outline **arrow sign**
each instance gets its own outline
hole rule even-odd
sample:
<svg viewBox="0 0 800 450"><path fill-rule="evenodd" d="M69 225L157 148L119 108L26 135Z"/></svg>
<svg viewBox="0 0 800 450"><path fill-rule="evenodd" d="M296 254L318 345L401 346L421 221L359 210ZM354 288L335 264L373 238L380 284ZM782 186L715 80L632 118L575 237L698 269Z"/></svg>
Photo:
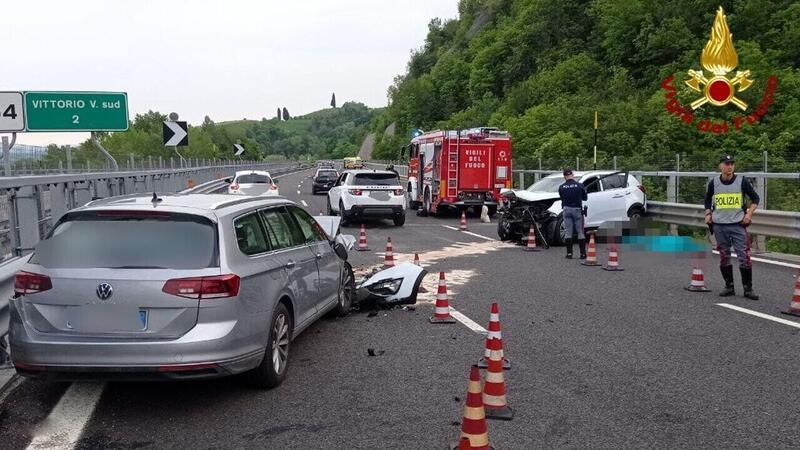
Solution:
<svg viewBox="0 0 800 450"><path fill-rule="evenodd" d="M187 122L183 121L165 121L163 124L163 140L165 146L186 146L189 144L188 135L188 129Z"/></svg>
<svg viewBox="0 0 800 450"><path fill-rule="evenodd" d="M240 156L245 150L242 144L234 144L234 146L236 149L235 156Z"/></svg>

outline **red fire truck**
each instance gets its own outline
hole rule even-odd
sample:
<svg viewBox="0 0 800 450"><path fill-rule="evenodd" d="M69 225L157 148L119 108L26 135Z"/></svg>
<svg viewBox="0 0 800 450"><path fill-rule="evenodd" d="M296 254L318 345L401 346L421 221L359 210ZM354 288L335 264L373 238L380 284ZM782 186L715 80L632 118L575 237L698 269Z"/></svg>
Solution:
<svg viewBox="0 0 800 450"><path fill-rule="evenodd" d="M410 207L416 209L421 208L421 215L436 214L444 209L459 209L475 206L488 206L490 215L496 212L502 188L511 187L511 138L509 133L495 128L476 128L468 130L428 132L415 137L407 147L409 151L408 191Z"/></svg>

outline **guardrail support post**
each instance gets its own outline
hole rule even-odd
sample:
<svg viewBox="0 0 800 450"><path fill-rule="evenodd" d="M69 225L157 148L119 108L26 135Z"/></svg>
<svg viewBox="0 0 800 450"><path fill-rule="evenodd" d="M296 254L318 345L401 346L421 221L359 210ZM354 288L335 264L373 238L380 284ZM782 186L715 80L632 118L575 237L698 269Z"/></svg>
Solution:
<svg viewBox="0 0 800 450"><path fill-rule="evenodd" d="M677 175L669 175L667 182L667 201L673 203L677 202ZM669 224L669 231L671 235L678 235L678 229L676 224Z"/></svg>
<svg viewBox="0 0 800 450"><path fill-rule="evenodd" d="M14 195L13 200L18 220L16 224L17 229L18 241L14 243L17 245L15 252L19 257L30 253L38 242L40 237L39 230L39 208L34 186L25 186L19 188Z"/></svg>
<svg viewBox="0 0 800 450"><path fill-rule="evenodd" d="M519 189L525 189L524 177L524 173L523 172L519 172Z"/></svg>

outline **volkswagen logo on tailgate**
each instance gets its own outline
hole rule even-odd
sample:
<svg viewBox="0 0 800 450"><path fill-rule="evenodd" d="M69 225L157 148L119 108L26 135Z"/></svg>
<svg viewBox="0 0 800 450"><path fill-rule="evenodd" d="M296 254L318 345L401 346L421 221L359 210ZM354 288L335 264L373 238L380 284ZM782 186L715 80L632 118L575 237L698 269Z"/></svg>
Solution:
<svg viewBox="0 0 800 450"><path fill-rule="evenodd" d="M107 283L102 283L98 285L96 291L97 297L102 300L106 300L110 298L113 294L113 289L111 285Z"/></svg>

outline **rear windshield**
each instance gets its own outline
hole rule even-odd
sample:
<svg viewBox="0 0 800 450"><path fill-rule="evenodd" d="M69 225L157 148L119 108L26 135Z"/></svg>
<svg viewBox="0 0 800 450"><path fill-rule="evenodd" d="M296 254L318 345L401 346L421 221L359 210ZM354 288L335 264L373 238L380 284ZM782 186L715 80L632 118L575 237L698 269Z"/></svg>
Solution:
<svg viewBox="0 0 800 450"><path fill-rule="evenodd" d="M112 216L95 213L71 214L57 226L46 240L39 243L31 262L50 268L122 268L133 269L160 268L188 270L218 266L216 229L213 223L202 217L180 214L166 214L162 216L136 215L115 212Z"/></svg>
<svg viewBox="0 0 800 450"><path fill-rule="evenodd" d="M396 174L369 173L355 174L354 185L367 186L371 186L375 185L380 186L396 186L401 184Z"/></svg>
<svg viewBox="0 0 800 450"><path fill-rule="evenodd" d="M240 175L237 179L237 183L242 184L271 184L271 180L268 176L256 174L248 174L246 175Z"/></svg>
<svg viewBox="0 0 800 450"><path fill-rule="evenodd" d="M330 171L319 171L317 176L320 178L337 178L338 176L336 171L332 170Z"/></svg>

